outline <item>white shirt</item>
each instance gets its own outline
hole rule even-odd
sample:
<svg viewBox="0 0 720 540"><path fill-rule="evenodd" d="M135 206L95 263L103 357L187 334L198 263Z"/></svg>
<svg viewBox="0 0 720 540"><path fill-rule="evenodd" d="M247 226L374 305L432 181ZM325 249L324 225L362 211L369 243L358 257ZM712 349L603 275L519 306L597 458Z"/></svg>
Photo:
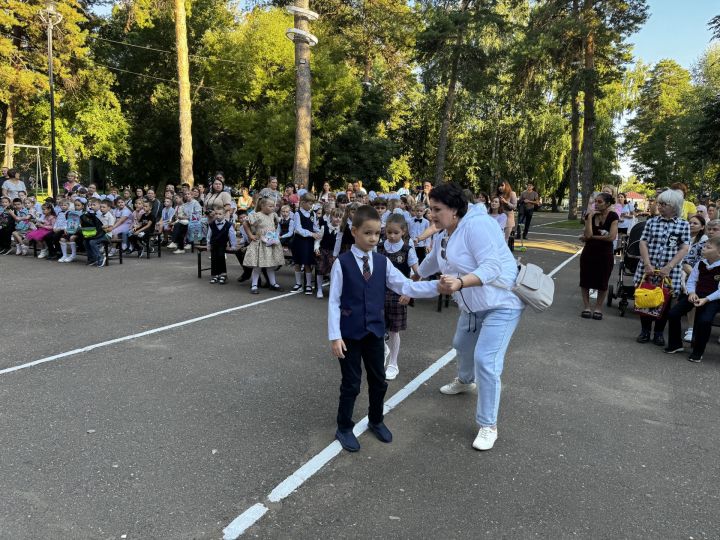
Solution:
<svg viewBox="0 0 720 540"><path fill-rule="evenodd" d="M383 246L386 253L392 254L397 252L401 250L404 246L404 242L400 241L392 244L389 240L385 240ZM407 262L410 267L417 265L419 261L415 250L413 246L412 241L410 241L410 248L408 252L408 258Z"/></svg>
<svg viewBox="0 0 720 540"><path fill-rule="evenodd" d="M386 276L385 283L388 288L397 294L417 298L431 298L438 295L437 286L437 281L414 282L406 278L388 261L386 265ZM340 327L340 305L343 286L343 275L340 261L336 260L332 265L328 309L328 337L330 341L342 338ZM373 256L372 252L367 253L360 250L357 246L353 245L350 250L353 255L361 273L363 268L363 257L368 256L371 274L374 268Z"/></svg>
<svg viewBox="0 0 720 540"><path fill-rule="evenodd" d="M477 312L501 308L520 309L524 308L523 302L507 288L513 287L517 276L517 264L505 241L503 232L493 218L489 216L482 205L474 205L464 217L447 242L445 250L442 249L443 240L447 237L446 231L441 231L434 240L432 249L419 268L420 275L426 277L439 273L456 276L463 276L472 272L482 281L483 285L465 288L452 295L462 311L469 312ZM442 251L446 252L446 257L442 258Z"/></svg>
<svg viewBox="0 0 720 540"><path fill-rule="evenodd" d="M17 183L13 180L8 179L2 184L1 188L7 191L7 195L10 199L12 204L13 199L17 198L20 191L28 192L25 185L23 181L18 181Z"/></svg>
<svg viewBox="0 0 720 540"><path fill-rule="evenodd" d="M104 226L114 226L116 219L111 209L105 214L101 213L103 212L98 211L97 215L100 220Z"/></svg>
<svg viewBox="0 0 720 540"><path fill-rule="evenodd" d="M293 219L294 221L294 232L304 237L310 237L314 233L319 232L318 224L316 219L312 218L313 224L313 230L311 231L303 228L301 221L301 214L306 218L311 218L311 213L301 208L295 214Z"/></svg>
<svg viewBox="0 0 720 540"><path fill-rule="evenodd" d="M429 226L429 221L424 218L413 218L409 225L409 231L410 237L414 239L420 236ZM428 244L428 240L424 240L416 243L415 245L418 247L424 247ZM421 221L416 221L419 219Z"/></svg>
<svg viewBox="0 0 720 540"><path fill-rule="evenodd" d="M708 265L707 259L702 258L693 268L687 282L686 288L689 295L695 293L697 283L699 276L699 266L700 262L705 262L707 269L712 269L718 267L720 264L720 260ZM706 297L708 301L715 301L720 299L720 282L718 285L718 289Z"/></svg>

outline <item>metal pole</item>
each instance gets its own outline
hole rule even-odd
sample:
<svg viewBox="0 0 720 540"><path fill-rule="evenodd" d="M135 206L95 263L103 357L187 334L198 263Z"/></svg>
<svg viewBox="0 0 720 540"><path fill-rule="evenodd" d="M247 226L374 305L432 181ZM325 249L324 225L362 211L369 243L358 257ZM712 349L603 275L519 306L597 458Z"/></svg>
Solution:
<svg viewBox="0 0 720 540"><path fill-rule="evenodd" d="M59 186L57 172L57 159L56 146L55 123L54 88L53 65L53 22L51 16L48 22L48 28L47 32L48 40L48 72L49 78L50 100L51 141L51 181L53 196L59 198Z"/></svg>

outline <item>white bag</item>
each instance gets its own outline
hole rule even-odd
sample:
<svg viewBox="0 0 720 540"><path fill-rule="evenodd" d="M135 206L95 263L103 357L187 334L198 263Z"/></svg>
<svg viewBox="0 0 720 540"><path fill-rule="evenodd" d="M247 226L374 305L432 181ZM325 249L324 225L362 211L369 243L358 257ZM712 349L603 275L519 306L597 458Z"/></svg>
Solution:
<svg viewBox="0 0 720 540"><path fill-rule="evenodd" d="M538 266L533 264L519 264L519 270L515 285L511 290L526 304L533 308L537 312L542 312L549 308L553 303L554 291L554 282L552 278L544 273L542 269Z"/></svg>

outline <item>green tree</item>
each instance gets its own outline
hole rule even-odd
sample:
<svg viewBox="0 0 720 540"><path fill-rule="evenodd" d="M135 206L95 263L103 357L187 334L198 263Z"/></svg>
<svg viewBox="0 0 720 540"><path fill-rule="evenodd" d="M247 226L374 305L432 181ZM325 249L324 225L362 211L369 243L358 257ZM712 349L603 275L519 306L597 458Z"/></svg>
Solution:
<svg viewBox="0 0 720 540"><path fill-rule="evenodd" d="M641 89L636 115L628 123L626 135L626 143L633 161L632 171L644 182L666 185L676 181L687 181L689 172L685 156L689 148L688 133L682 127L686 106L692 95L691 74L673 60L661 60L652 69L646 82Z"/></svg>
<svg viewBox="0 0 720 540"><path fill-rule="evenodd" d="M56 126L59 157L71 167L78 167L83 160L98 157L115 163L127 150L128 125L112 87L115 78L108 70L95 63L87 43L87 31L92 25L81 5L73 0L62 0L56 8L64 16L54 44L55 102L57 120ZM7 8L0 10L0 102L5 130L5 142L11 149L15 138L20 137L23 142L48 145L50 137L46 43L44 28L40 22L39 12L44 5L16 0L7 0Z"/></svg>

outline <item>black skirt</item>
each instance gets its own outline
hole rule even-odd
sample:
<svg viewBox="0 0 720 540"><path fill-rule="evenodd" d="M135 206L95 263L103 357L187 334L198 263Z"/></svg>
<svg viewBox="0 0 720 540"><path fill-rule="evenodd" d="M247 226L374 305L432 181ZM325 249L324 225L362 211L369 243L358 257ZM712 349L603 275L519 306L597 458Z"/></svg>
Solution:
<svg viewBox="0 0 720 540"><path fill-rule="evenodd" d="M591 241L586 243L580 258L580 288L595 289L601 291L607 291L608 284L614 265L613 245L611 242L595 241Z"/></svg>

